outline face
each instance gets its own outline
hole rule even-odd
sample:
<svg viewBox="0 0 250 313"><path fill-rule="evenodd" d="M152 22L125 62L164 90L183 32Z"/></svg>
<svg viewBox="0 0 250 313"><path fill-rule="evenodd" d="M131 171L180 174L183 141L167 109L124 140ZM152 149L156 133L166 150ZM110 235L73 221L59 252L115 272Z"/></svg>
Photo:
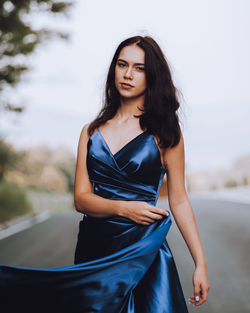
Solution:
<svg viewBox="0 0 250 313"><path fill-rule="evenodd" d="M133 98L138 97L145 93L146 87L145 61L145 54L144 50L136 45L131 45L125 47L121 50L118 58L115 69L115 84L118 91L122 97L127 98ZM129 86L124 84L129 84Z"/></svg>

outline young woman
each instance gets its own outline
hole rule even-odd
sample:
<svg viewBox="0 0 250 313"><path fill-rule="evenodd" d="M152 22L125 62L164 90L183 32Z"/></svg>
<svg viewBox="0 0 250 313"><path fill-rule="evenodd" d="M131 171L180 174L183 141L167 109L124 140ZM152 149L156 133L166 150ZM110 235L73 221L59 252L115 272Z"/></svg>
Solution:
<svg viewBox="0 0 250 313"><path fill-rule="evenodd" d="M157 207L156 204L164 175L167 174L168 199L171 211L195 262L195 270L193 275L194 295L190 297L190 302L198 306L206 301L209 288L206 263L193 211L186 192L184 182L184 144L177 113L179 105L168 65L158 44L150 37L135 36L124 41L118 46L110 66L107 79L104 106L95 120L83 127L79 141L75 180L75 192L74 197L76 210L84 215L80 223L74 265L49 269L29 268L0 265L0 300L2 312L44 312L77 313L81 312L122 313L183 313L188 312L174 259L165 237L172 223L170 211Z"/></svg>
<svg viewBox="0 0 250 313"><path fill-rule="evenodd" d="M103 108L95 120L83 127L79 141L75 185L75 204L77 211L83 213L84 217L80 224L75 257L75 264L106 257L118 252L125 251L115 259L118 264L109 270L112 278L106 288L112 290L111 295L117 295L115 290L120 283L124 284L123 297L128 297L125 312L166 312L185 313L187 310L173 257L165 239L172 220L168 211L155 207L164 174L167 172L168 200L172 213L193 257L196 268L193 277L194 295L188 300L198 306L206 301L209 285L205 259L193 211L186 192L184 182L184 144L177 114L179 106L169 67L159 46L151 37L136 36L123 41L117 48L109 69L106 85L106 97ZM136 259L128 257L127 263L120 265L120 257L130 253L131 245L136 253ZM163 237L154 237L161 228ZM122 272L125 265L126 271L125 281ZM101 274L97 281L102 284L103 277ZM121 312L117 309L112 307L111 312ZM120 302L125 305L123 298ZM141 270L138 275L138 266Z"/></svg>

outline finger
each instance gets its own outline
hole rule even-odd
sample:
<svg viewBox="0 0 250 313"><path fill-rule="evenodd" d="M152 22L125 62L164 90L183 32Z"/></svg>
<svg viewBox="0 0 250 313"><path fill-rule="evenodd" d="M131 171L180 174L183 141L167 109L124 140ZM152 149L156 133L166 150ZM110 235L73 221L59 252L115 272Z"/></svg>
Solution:
<svg viewBox="0 0 250 313"><path fill-rule="evenodd" d="M190 304L194 304L196 302L194 297L192 296L191 295L188 299L188 303Z"/></svg>
<svg viewBox="0 0 250 313"><path fill-rule="evenodd" d="M191 295L188 299L189 301L194 302L195 302L195 298L192 296Z"/></svg>
<svg viewBox="0 0 250 313"><path fill-rule="evenodd" d="M206 301L208 292L207 286L206 288L202 283L201 285L201 300L202 302L200 303L204 303Z"/></svg>
<svg viewBox="0 0 250 313"><path fill-rule="evenodd" d="M160 214L152 213L153 212L148 212L148 215L147 216L152 219L157 220L159 220L163 218L164 217Z"/></svg>
<svg viewBox="0 0 250 313"><path fill-rule="evenodd" d="M197 305L199 303L200 299L200 283L196 282L195 284L194 282L194 293L195 305Z"/></svg>
<svg viewBox="0 0 250 313"><path fill-rule="evenodd" d="M154 223L155 221L156 220L149 218L151 217L145 217L144 219L143 217L143 222Z"/></svg>
<svg viewBox="0 0 250 313"><path fill-rule="evenodd" d="M155 222L148 219L144 219L146 218L142 219L141 219L136 222L143 225L148 225L146 226L153 224L151 223Z"/></svg>
<svg viewBox="0 0 250 313"><path fill-rule="evenodd" d="M150 225L151 223L150 222L143 219L144 220L138 220L137 223L144 225Z"/></svg>
<svg viewBox="0 0 250 313"><path fill-rule="evenodd" d="M151 212L159 214L166 216L170 215L169 214L169 212L163 209L158 208L154 207L152 211L151 209Z"/></svg>

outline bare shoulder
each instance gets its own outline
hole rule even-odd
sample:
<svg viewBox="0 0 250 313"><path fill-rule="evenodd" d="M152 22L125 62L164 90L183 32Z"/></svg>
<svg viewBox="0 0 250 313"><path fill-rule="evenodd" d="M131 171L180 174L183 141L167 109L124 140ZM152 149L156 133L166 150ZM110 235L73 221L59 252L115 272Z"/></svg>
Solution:
<svg viewBox="0 0 250 313"><path fill-rule="evenodd" d="M78 161L81 160L81 163L85 157L87 149L87 144L89 137L88 133L88 129L89 123L83 126L81 131L78 143Z"/></svg>
<svg viewBox="0 0 250 313"><path fill-rule="evenodd" d="M80 141L84 140L84 141L88 139L89 137L88 132L88 128L90 124L91 123L86 123L88 124L85 124L82 128L80 135Z"/></svg>
<svg viewBox="0 0 250 313"><path fill-rule="evenodd" d="M78 140L82 141L86 141L87 142L89 138L88 130L90 123L86 123L82 128L80 135L80 139ZM93 132L96 132L96 128L95 131Z"/></svg>

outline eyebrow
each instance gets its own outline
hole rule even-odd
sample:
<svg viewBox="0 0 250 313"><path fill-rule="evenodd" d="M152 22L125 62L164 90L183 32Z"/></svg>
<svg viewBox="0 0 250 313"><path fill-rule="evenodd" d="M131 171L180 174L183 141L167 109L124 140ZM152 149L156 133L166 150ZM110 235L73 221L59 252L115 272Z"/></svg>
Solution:
<svg viewBox="0 0 250 313"><path fill-rule="evenodd" d="M128 63L128 62L124 60L119 58L117 61L122 61L126 63L127 65ZM146 65L143 63L133 63L136 65Z"/></svg>

